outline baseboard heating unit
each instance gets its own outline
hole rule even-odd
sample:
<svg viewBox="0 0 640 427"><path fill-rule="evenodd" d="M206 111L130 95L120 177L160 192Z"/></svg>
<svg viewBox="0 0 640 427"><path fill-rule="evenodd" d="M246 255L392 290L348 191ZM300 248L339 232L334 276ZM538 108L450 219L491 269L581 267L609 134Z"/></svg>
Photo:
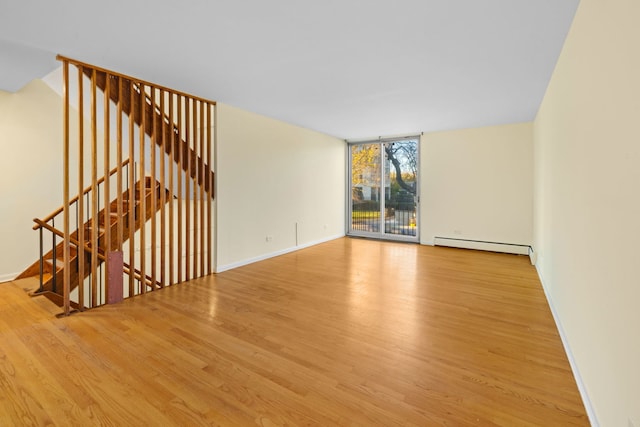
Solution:
<svg viewBox="0 0 640 427"><path fill-rule="evenodd" d="M481 250L524 255L531 255L531 249L530 245L506 243L485 241L464 239L443 237L434 237L434 246L442 246L458 248Z"/></svg>

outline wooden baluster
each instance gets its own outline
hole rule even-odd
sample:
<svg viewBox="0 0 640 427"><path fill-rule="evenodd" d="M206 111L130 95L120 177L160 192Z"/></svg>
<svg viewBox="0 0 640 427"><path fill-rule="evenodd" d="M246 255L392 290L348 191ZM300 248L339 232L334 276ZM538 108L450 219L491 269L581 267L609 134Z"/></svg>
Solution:
<svg viewBox="0 0 640 427"><path fill-rule="evenodd" d="M186 136L185 134L186 149L181 149L186 164L185 187L185 271L185 280L190 281L190 268L191 242L190 238L191 212L190 206L191 200L190 186L191 178L191 134L190 129L191 125L190 104L190 98L185 98L185 126Z"/></svg>
<svg viewBox="0 0 640 427"><path fill-rule="evenodd" d="M176 135L178 151L178 160L177 193L177 207L178 211L177 238L178 242L177 258L178 262L177 275L177 283L181 283L183 279L183 243L182 239L183 215L183 198L182 179L185 163L183 145L183 137L181 129L184 129L182 121L182 115L183 101L182 96L178 95L177 98L177 120L179 133Z"/></svg>
<svg viewBox="0 0 640 427"><path fill-rule="evenodd" d="M205 145L204 131L205 123L204 116L205 110L205 106L203 102L199 102L200 112L200 117L199 121L200 133L199 139L200 143L198 169L198 179L200 191L200 224L199 231L200 243L199 247L200 251L200 259L198 277L202 277L204 275L205 261L205 234L206 230L205 219L205 204L208 200L205 201L205 155L204 151Z"/></svg>
<svg viewBox="0 0 640 427"><path fill-rule="evenodd" d="M167 158L166 153L166 141L165 130L166 126L164 118L165 112L165 91L160 88L160 105L159 107L162 115L159 129L161 141L160 154L160 223L160 265L160 286L164 288L166 281L166 256L166 233L165 210L166 198L165 169L165 163Z"/></svg>
<svg viewBox="0 0 640 427"><path fill-rule="evenodd" d="M157 185L156 168L157 136L156 127L157 123L157 117L155 97L155 89L152 85L150 88L150 106L152 121L151 125L152 133L150 137L150 159L151 163L150 167L151 171L151 191L150 198L151 210L150 208L151 216L151 289L156 290L156 269L157 265L156 258L157 250L156 246L157 242L156 234L157 221L156 217L157 209Z"/></svg>
<svg viewBox="0 0 640 427"><path fill-rule="evenodd" d="M175 263L174 236L174 175L176 168L175 146L174 117L174 94L169 91L169 126L170 130L168 143L170 152L169 155L169 235L169 285L174 285L174 267Z"/></svg>
<svg viewBox="0 0 640 427"><path fill-rule="evenodd" d="M193 147L189 156L191 160L191 170L190 176L194 176L191 180L193 183L193 235L193 269L192 278L198 278L198 242L198 215L199 203L198 178L198 142L198 103L194 98L193 103L193 116L192 120L193 138Z"/></svg>
<svg viewBox="0 0 640 427"><path fill-rule="evenodd" d="M117 114L117 176L116 180L117 192L117 215L118 219L116 228L117 236L117 250L122 252L123 248L123 232L124 228L123 219L124 215L123 208L123 171L122 167L123 159L123 152L122 147L123 141L122 104L123 92L122 77L117 77L118 84L117 91L118 91Z"/></svg>
<svg viewBox="0 0 640 427"><path fill-rule="evenodd" d="M134 105L135 90L132 81L128 79L128 88L129 112L128 117L129 149L129 157L128 176L129 180L128 191L129 198L128 205L128 219L129 245L129 265L132 270L135 265L135 231L137 218L136 217L136 209L139 213L139 207L136 206L135 193L135 173L136 169L135 160L134 125L135 118ZM134 273L129 273L129 297L135 296L135 282Z"/></svg>
<svg viewBox="0 0 640 427"><path fill-rule="evenodd" d="M212 245L212 200L214 192L213 187L214 183L211 179L212 161L212 141L211 128L212 124L211 109L211 104L207 103L207 158L206 181L210 184L208 185L207 204L207 275L212 274L212 258L213 254Z"/></svg>
<svg viewBox="0 0 640 427"><path fill-rule="evenodd" d="M146 293L146 287L144 282L145 270L145 243L145 230L147 209L146 206L146 187L145 164L145 155L146 117L145 85L139 82L139 94L141 119L139 137L139 174L140 180L139 187L140 191L139 210L139 218L140 222L139 231L139 236L140 270L142 279L140 282L140 293Z"/></svg>
<svg viewBox="0 0 640 427"><path fill-rule="evenodd" d="M91 216L91 272L91 307L97 307L98 265L98 234L99 230L98 225L98 209L97 174L97 128L96 95L97 85L96 81L97 77L95 68L93 69L91 79Z"/></svg>
<svg viewBox="0 0 640 427"><path fill-rule="evenodd" d="M85 207L84 202L84 156L84 94L83 86L84 74L82 66L78 66L78 191L79 197L77 198L78 208L78 225L77 236L80 243L77 249L78 271L78 287L79 309L83 311L85 302L85 247L85 215L84 211Z"/></svg>
<svg viewBox="0 0 640 427"><path fill-rule="evenodd" d="M109 287L109 274L108 255L111 250L111 213L110 204L111 200L110 191L110 104L109 96L110 92L110 82L111 76L105 72L105 86L103 100L104 116L103 131L104 135L103 156L104 177L103 188L104 197L103 220L104 231L103 238L103 247L105 259L104 263L104 281L105 297ZM102 296L102 292L100 295L100 302L104 303Z"/></svg>
<svg viewBox="0 0 640 427"><path fill-rule="evenodd" d="M69 106L69 64L65 61L63 64L63 195L64 199L63 208L64 217L63 221L64 227L63 259L64 259L63 282L63 311L65 315L70 315L70 232L69 228L70 222L69 199L69 147L70 143L69 126L70 117ZM53 251L53 256L56 257L56 249L54 246ZM58 272L54 271L54 275Z"/></svg>

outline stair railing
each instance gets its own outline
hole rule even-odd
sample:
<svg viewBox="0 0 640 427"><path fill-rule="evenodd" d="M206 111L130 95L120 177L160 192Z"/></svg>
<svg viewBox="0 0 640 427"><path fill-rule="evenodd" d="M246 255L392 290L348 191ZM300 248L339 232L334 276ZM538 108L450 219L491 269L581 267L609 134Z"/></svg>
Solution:
<svg viewBox="0 0 640 427"><path fill-rule="evenodd" d="M158 282L153 283L152 279L149 275L142 276L140 271L136 269L132 269L130 265L124 262L124 273L128 275L133 275L134 279L139 283L140 287L145 286L148 288L152 288L156 286L162 285ZM41 230L45 229L51 232L53 236L63 237L64 233L60 230L50 225L39 219L34 219L34 221ZM77 248L84 247L85 251L90 252L92 249L85 243L83 246L78 240L71 238L71 243ZM79 301L72 301L73 304L81 310L85 307L83 303L80 299ZM101 249L99 247L97 256L102 263L106 260ZM42 284L36 294L48 292L43 289ZM55 286L52 292L56 293Z"/></svg>
<svg viewBox="0 0 640 427"><path fill-rule="evenodd" d="M205 253L212 254L211 224L212 206L208 201L213 198L213 174L211 166L211 124L213 120L210 113L215 113L215 103L207 101L149 83L101 70L94 76L92 69L84 68L84 74L96 80L97 87L109 94L111 101L118 103L134 122L142 127L146 135L153 140L150 144L161 146L160 153L170 157L169 164L177 163L178 167L176 188L184 191L176 196L186 208L184 213L185 229L194 231L192 236L186 233L182 234L182 212L178 210L178 222L177 233L173 233L169 229L169 259L173 259L172 252L174 246L171 241L173 235L177 234L177 251L179 255L183 249L189 252L199 253L200 258L194 258L192 274L190 266L190 257L185 257L184 271L180 262L177 266L178 282L190 279L193 273L193 278L212 273L211 255L205 260ZM129 91L114 90L114 85L107 89L108 76ZM173 284L173 261L169 265L169 284ZM190 221L193 216L195 226L200 218L200 227L190 227ZM169 189L174 190L171 180L175 174L169 173ZM169 224L173 224L171 207L169 205ZM191 202L201 209L190 211ZM152 252L152 264L156 258ZM206 233L197 231L206 228ZM164 162L160 162L160 167L164 167ZM193 180L193 189L189 188ZM155 244L150 248L154 252ZM162 276L161 283L166 282ZM155 271L153 264L150 270ZM154 148L150 154L156 153ZM166 216L162 212L161 219ZM155 164L152 156L151 163ZM151 167L153 173L156 168Z"/></svg>
<svg viewBox="0 0 640 427"><path fill-rule="evenodd" d="M60 224L64 208L60 207L42 219L34 218L33 230L39 231L39 287L36 293L43 293L49 291L58 294L59 270L58 260L63 249L58 242L64 242L64 232L56 227L56 218ZM87 218L87 222L80 224L80 217L79 212L85 202L87 206L95 198L99 212L102 208L102 198L100 193L104 190L105 183L120 169L127 178L130 172L130 160L126 159L116 167L109 171L107 178L102 177L96 181L96 185L89 186L69 201L70 210L74 214L72 219L76 230L69 236L69 242L76 250L76 262L70 266L74 271L75 280L71 287L75 288L74 284L80 284L84 280L82 256L94 251L87 243L82 233L88 226L99 222L99 218ZM79 285L77 301L74 301L81 310L85 308L84 293L84 287ZM44 231L50 231L52 236L51 250L45 253L44 236ZM49 259L51 263L51 276L49 280L44 281L45 264ZM99 252L102 248L98 247L96 257L100 263L104 261L104 255ZM45 288L46 282L50 282L50 289ZM81 245L80 240L86 242ZM135 167L132 171L135 175Z"/></svg>
<svg viewBox="0 0 640 427"><path fill-rule="evenodd" d="M98 185L98 168L107 176L112 164L121 163L124 156L136 160L136 166L125 179L120 166L115 174L118 217L127 216L131 222L139 213L138 224L125 228L118 223L112 234L111 227L106 227L102 241L111 243L104 246L104 262L99 263L98 250L90 251L91 297L96 298L96 279L98 265L105 264L105 292L115 289L108 278L120 276L110 266L129 265L120 273L128 275L129 296L203 276L212 272L212 224L213 174L212 161L216 102L211 101L58 55L63 65L63 195L62 219L56 221L54 228L61 228L64 236L62 248L64 313L69 314L71 286L70 264L73 233L72 228L73 209L77 204L79 223L84 224L84 202L70 202L69 189L75 185L83 189L85 146L88 152L92 194L104 194L103 213L107 219L111 215L109 179ZM92 196L87 202L87 217L98 220L98 198ZM78 94L77 117L72 117L70 101L72 91ZM128 182L126 212L120 199L123 193L123 178ZM75 177L70 173L72 158L78 158L78 173ZM129 259L120 261L125 241L128 241ZM90 248L98 248L97 234L94 230L91 234ZM79 227L77 241L84 241L84 227ZM85 248L82 244L77 250L84 257ZM71 130L72 121L78 125L77 132ZM97 306L97 301L91 300L89 307ZM102 105L102 114L98 114L98 104ZM134 172L141 178L135 182ZM149 192L148 181L154 189Z"/></svg>
<svg viewBox="0 0 640 427"><path fill-rule="evenodd" d="M39 221L46 223L63 213L63 208L62 206L44 218ZM128 173L129 158L121 163L120 167L124 169L126 174ZM89 186L84 189L82 193L82 197L83 197L90 193L93 187ZM81 195L77 195L69 201L70 205L77 203ZM111 169L108 175L110 177L118 171L118 167ZM106 180L104 176L97 180L97 184L100 185ZM33 226L33 230L37 230L40 226L37 224Z"/></svg>

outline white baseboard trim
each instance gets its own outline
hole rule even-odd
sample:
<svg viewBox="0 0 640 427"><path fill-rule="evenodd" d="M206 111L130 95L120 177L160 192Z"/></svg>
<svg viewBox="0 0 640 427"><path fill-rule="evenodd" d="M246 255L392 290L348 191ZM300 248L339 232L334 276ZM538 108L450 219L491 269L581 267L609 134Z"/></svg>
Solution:
<svg viewBox="0 0 640 427"><path fill-rule="evenodd" d="M11 281L12 281L20 274L18 273L12 273L8 274L0 275L0 283Z"/></svg>
<svg viewBox="0 0 640 427"><path fill-rule="evenodd" d="M530 245L529 247L528 254L530 259L530 263L535 266L537 262L537 254Z"/></svg>
<svg viewBox="0 0 640 427"><path fill-rule="evenodd" d="M563 329L559 315L556 310L547 287L537 266L536 265L536 270L544 291L546 298L554 319L558 331L566 354L580 394L588 417L592 427L599 427L600 425L597 419L594 408L588 395L587 390L579 371L576 362L569 345L568 339Z"/></svg>
<svg viewBox="0 0 640 427"><path fill-rule="evenodd" d="M346 234L341 234L306 243L278 251L269 253L237 262L218 266L216 267L215 272L219 273L236 268L282 255L302 249L333 240L344 237Z"/></svg>
<svg viewBox="0 0 640 427"><path fill-rule="evenodd" d="M434 239L434 246L442 246L468 249L481 250L524 255L528 255L530 246L529 245L494 242L445 237L440 237L436 236Z"/></svg>

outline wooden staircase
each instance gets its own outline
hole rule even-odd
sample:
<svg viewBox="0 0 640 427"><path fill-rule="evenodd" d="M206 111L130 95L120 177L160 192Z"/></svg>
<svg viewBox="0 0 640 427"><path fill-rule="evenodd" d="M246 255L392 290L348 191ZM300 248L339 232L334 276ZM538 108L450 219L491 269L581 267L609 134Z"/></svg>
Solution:
<svg viewBox="0 0 640 427"><path fill-rule="evenodd" d="M213 219L212 202L214 194L213 154L215 150L216 103L212 101L59 55L62 64L63 132L62 143L62 206L47 217L33 220L40 235L40 258L19 277L39 276L41 284L37 291L51 294L52 300L62 296L63 313L68 316L74 303L82 309L120 301L124 298L207 275L213 272ZM120 290L121 273L128 276L128 291ZM105 288L97 288L96 277L104 279ZM123 259L123 250L129 252L128 260ZM147 219L151 223L148 231L144 225ZM77 107L73 106L72 96L76 97ZM71 197L77 188L79 196ZM105 298L96 301L96 294ZM148 176L139 182L137 177Z"/></svg>
<svg viewBox="0 0 640 427"><path fill-rule="evenodd" d="M174 160L180 168L199 184L203 184L206 191L214 198L213 188L214 174L209 166L199 154L192 149L181 133L180 127L175 124L173 119L161 110L152 96L146 93L141 85L121 76L109 74L105 71L95 68L86 68L82 70L87 77L92 78L95 71L96 86L110 97L111 101L122 106L122 112L132 117L137 125L143 127L146 134L151 137L155 135L155 143L162 148L162 140L169 142L164 145L164 150L167 155L174 152ZM108 77L110 81L107 89L107 81ZM186 129L187 136L190 129Z"/></svg>
<svg viewBox="0 0 640 427"><path fill-rule="evenodd" d="M154 181L149 177L144 177L144 184L145 212L141 215L140 209L142 184L138 181L135 185L133 192L134 208L129 210L130 190L126 190L122 195L123 211L122 217L118 217L118 198L114 199L110 205L110 215L106 216L106 209L102 209L98 214L97 221L89 220L83 225L84 231L84 259L78 259L79 230L75 230L71 235L72 243L70 247L70 290L76 289L80 282L88 278L91 271L91 255L93 251L91 239L95 225L97 232L97 255L99 266L104 262L105 253L119 249L116 230L120 222L123 228L123 238L127 239L133 227L134 233L161 209L161 200L171 201L168 197L160 198L161 191L168 193L167 189L162 189L158 181ZM32 291L31 295L44 295L59 306L63 305L62 285L64 273L63 246L63 238L58 238L59 243L50 251L43 256L42 263L42 282L40 287ZM40 276L41 263L39 259L18 276L16 280L21 279ZM139 272L130 266L125 265L125 273L132 274L142 283L146 286L155 286L162 287L161 282L150 283L151 279L147 276L141 277ZM105 240L107 227L111 230L109 242ZM84 271L83 276L80 280L80 270ZM133 212L134 218L130 218L129 212ZM38 225L48 228L46 224L41 223ZM84 264L81 270L80 263ZM71 304L76 308L77 304Z"/></svg>

